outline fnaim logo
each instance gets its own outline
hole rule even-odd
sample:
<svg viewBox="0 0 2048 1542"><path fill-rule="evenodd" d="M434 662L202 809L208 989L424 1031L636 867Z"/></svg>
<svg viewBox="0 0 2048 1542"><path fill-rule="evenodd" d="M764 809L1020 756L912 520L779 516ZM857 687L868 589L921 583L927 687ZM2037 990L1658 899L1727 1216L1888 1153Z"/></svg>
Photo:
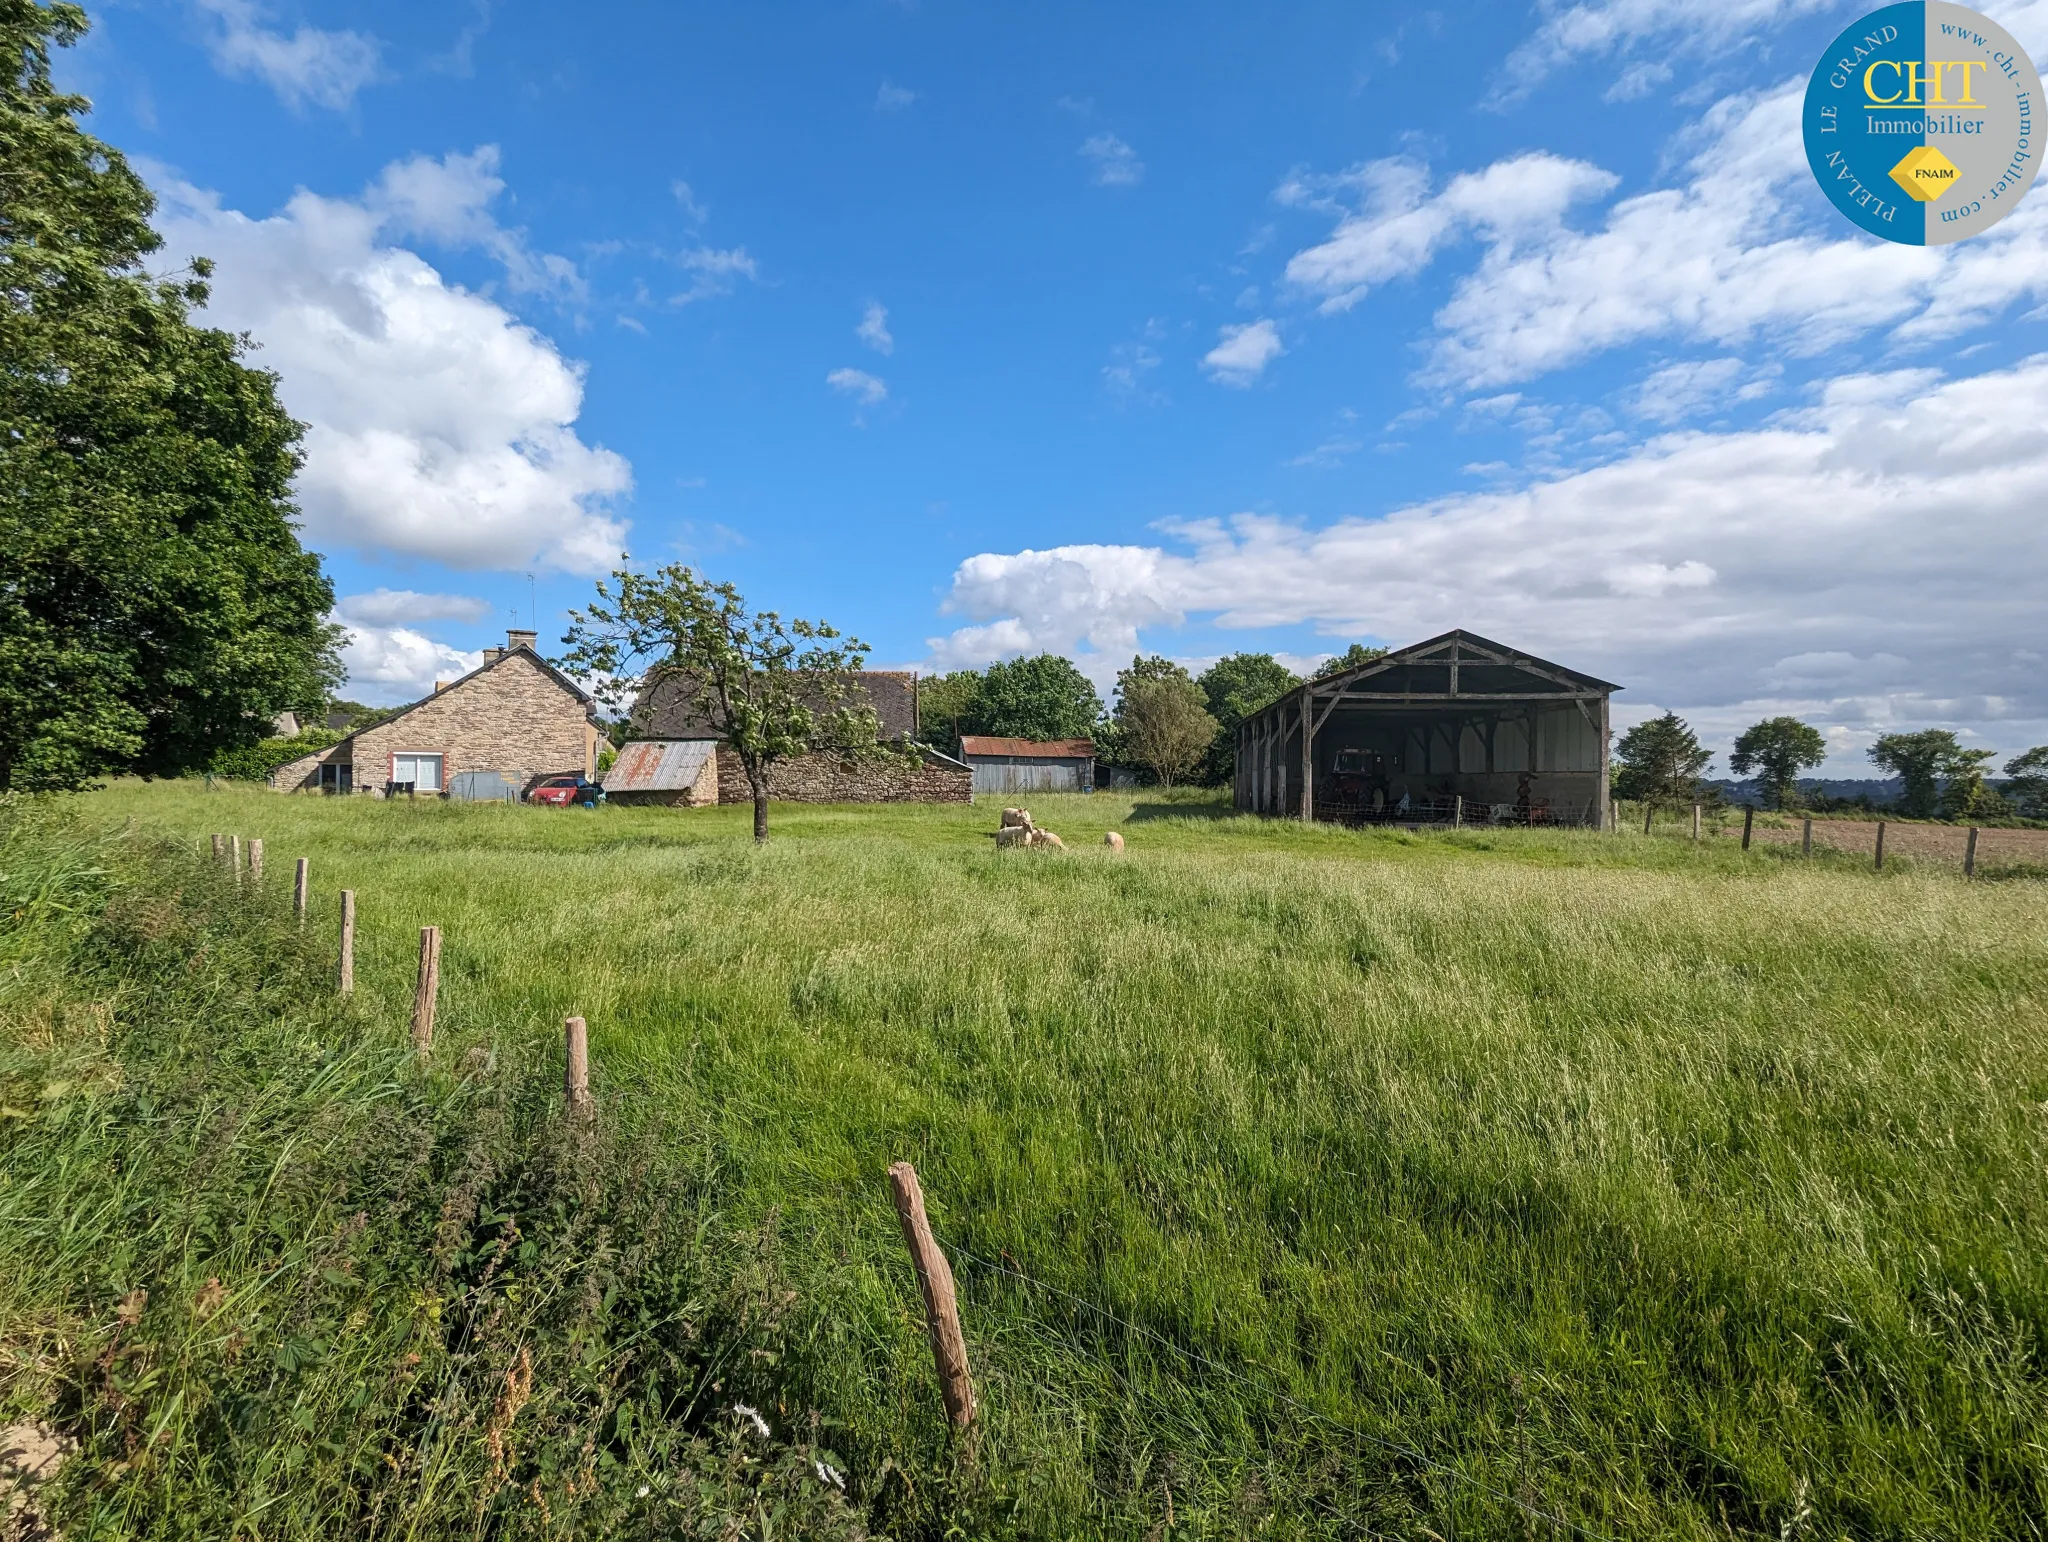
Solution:
<svg viewBox="0 0 2048 1542"><path fill-rule="evenodd" d="M1946 244L1982 232L2012 211L2033 181L2041 147L2035 126L2043 88L2031 61L2010 34L1972 10L1940 0L1915 0L1872 12L1841 33L1815 68L1804 100L1804 142L1814 174L1830 201L1853 223L1890 240L1913 245Z"/></svg>

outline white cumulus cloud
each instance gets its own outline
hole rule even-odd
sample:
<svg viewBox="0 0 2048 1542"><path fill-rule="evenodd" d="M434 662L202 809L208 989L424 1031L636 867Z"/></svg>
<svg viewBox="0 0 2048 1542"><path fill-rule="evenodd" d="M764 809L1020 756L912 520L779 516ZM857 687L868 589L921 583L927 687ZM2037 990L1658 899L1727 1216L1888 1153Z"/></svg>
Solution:
<svg viewBox="0 0 2048 1542"><path fill-rule="evenodd" d="M1760 34L1811 12L1837 8L1838 0L1572 0L1539 0L1538 13L1543 19L1535 33L1511 52L1504 71L1510 99L1523 93L1554 72L1591 59L1631 59L1640 49L1656 50L1652 57L1631 62L1606 94L1615 99L1632 99L1671 76L1668 57L1708 57L1735 49Z"/></svg>
<svg viewBox="0 0 2048 1542"><path fill-rule="evenodd" d="M257 338L256 364L278 372L283 403L308 426L297 492L313 544L419 556L468 569L549 566L577 572L601 571L618 556L627 528L612 507L632 486L624 458L584 442L575 430L583 399L583 369L494 301L450 283L417 253L393 243L400 233L482 245L512 265L524 247L480 213L477 199L495 195L495 152L430 164L399 162L360 199L329 198L301 190L277 213L260 219L223 207L215 195L162 178L163 230L170 252L211 256L218 265L205 322ZM540 283L549 270L538 261L523 271Z"/></svg>
<svg viewBox="0 0 2048 1542"><path fill-rule="evenodd" d="M371 705L395 705L430 695L436 681L450 681L482 665L482 653L458 650L405 626L377 626L353 622L345 615L336 616L348 632L341 653L350 688Z"/></svg>
<svg viewBox="0 0 2048 1542"><path fill-rule="evenodd" d="M1249 324L1224 326L1220 330L1219 342L1203 357L1202 366L1218 383L1240 387L1249 386L1260 377L1268 364L1285 352L1274 322L1267 318Z"/></svg>
<svg viewBox="0 0 2048 1542"><path fill-rule="evenodd" d="M438 593L424 593L380 587L374 591L341 597L336 603L336 613L347 621L379 626L447 619L476 623L491 612L490 602L479 597Z"/></svg>
<svg viewBox="0 0 2048 1542"><path fill-rule="evenodd" d="M1175 628L1193 617L1227 629L1313 625L1330 636L1412 641L1461 625L1625 684L1628 711L1673 705L1718 732L1784 710L1843 728L1852 744L1885 727L1948 723L2015 750L2048 739L2048 681L2035 654L2048 576L2048 355L1952 382L1919 372L1841 380L1814 405L1750 431L1669 434L1601 467L1501 491L1462 495L1316 528L1261 514L1175 525L1165 545L1091 545L973 556L956 570L947 608L965 624L930 645L946 666L1038 650L1129 656L1143 628Z"/></svg>
<svg viewBox="0 0 2048 1542"><path fill-rule="evenodd" d="M1678 184L1614 202L1592 229L1574 229L1560 218L1567 204L1614 187L1610 174L1585 164L1524 155L1454 179L1439 196L1426 194L1426 173L1403 162L1380 162L1323 182L1297 177L1281 188L1282 201L1339 210L1335 234L1291 259L1288 278L1332 310L1352 303L1372 285L1425 266L1458 230L1470 230L1484 245L1480 260L1434 317L1436 337L1422 378L1451 389L1486 389L1522 381L1616 348L1669 339L1727 349L1762 340L1808 356L1877 330L1902 347L1927 344L1981 325L2017 302L2048 300L2048 202L2032 199L1985 235L1947 247L1913 247L1883 242L1856 231L1822 205L1804 158L1798 118L1803 84L1795 80L1765 92L1733 96L1716 103L1683 137L1701 145ZM1487 187L1510 191L1510 169L1542 167L1543 175L1502 213L1487 213Z"/></svg>
<svg viewBox="0 0 2048 1542"><path fill-rule="evenodd" d="M379 77L380 46L374 37L350 30L334 31L301 25L289 36L267 24L264 9L250 0L195 0L199 8L215 22L208 41L216 65L226 74L261 78L294 109L308 103L336 110L347 108L359 90Z"/></svg>

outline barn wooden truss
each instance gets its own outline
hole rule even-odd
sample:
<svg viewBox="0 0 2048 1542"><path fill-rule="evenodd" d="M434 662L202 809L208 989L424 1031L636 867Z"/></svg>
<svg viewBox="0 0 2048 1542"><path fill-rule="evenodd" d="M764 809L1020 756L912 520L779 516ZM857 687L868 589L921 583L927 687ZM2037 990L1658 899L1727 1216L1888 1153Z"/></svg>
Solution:
<svg viewBox="0 0 2048 1542"><path fill-rule="evenodd" d="M1355 824L1436 822L1601 825L1608 821L1609 696L1620 687L1457 629L1349 670L1311 681L1246 718L1237 732L1235 806L1266 814Z"/></svg>

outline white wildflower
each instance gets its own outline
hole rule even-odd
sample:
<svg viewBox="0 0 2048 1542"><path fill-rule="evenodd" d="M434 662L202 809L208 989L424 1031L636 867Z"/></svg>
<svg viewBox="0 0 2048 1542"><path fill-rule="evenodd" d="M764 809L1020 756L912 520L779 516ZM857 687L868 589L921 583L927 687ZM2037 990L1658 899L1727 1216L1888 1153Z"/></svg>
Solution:
<svg viewBox="0 0 2048 1542"><path fill-rule="evenodd" d="M846 1485L844 1477L833 1465L818 1459L813 1463L819 1480L843 1491Z"/></svg>
<svg viewBox="0 0 2048 1542"><path fill-rule="evenodd" d="M643 1498L648 1497L651 1492L650 1485L643 1483L636 1489L636 1497Z"/></svg>
<svg viewBox="0 0 2048 1542"><path fill-rule="evenodd" d="M735 1416L751 1423L757 1434L764 1439L769 1438L771 1433L768 1423L756 1409L744 1403L735 1403L731 1411Z"/></svg>

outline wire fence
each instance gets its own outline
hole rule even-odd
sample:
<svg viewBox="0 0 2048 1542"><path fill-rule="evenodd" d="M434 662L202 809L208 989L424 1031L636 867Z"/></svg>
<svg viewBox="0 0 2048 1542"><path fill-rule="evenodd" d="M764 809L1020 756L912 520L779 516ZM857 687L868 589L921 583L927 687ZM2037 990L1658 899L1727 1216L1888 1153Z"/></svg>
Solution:
<svg viewBox="0 0 2048 1542"><path fill-rule="evenodd" d="M1404 1443L1366 1431L1338 1419L1267 1382L1174 1341L1087 1298L1035 1278L1006 1261L989 1259L956 1241L939 1234L936 1240L957 1258L988 1274L1000 1276L1067 1304L1163 1350L1183 1364L1239 1384L1334 1434L1447 1481L1452 1498L1445 1510L1445 1542L1456 1542L1456 1516L1460 1491L1465 1490L1510 1507L1531 1522L1546 1526L1554 1538L1577 1537L1593 1542L1619 1542L1616 1538L1546 1508ZM1388 1537L1312 1493L1303 1496L1320 1509L1368 1538ZM1129 1387L1128 1379L1112 1365L1108 1369Z"/></svg>

